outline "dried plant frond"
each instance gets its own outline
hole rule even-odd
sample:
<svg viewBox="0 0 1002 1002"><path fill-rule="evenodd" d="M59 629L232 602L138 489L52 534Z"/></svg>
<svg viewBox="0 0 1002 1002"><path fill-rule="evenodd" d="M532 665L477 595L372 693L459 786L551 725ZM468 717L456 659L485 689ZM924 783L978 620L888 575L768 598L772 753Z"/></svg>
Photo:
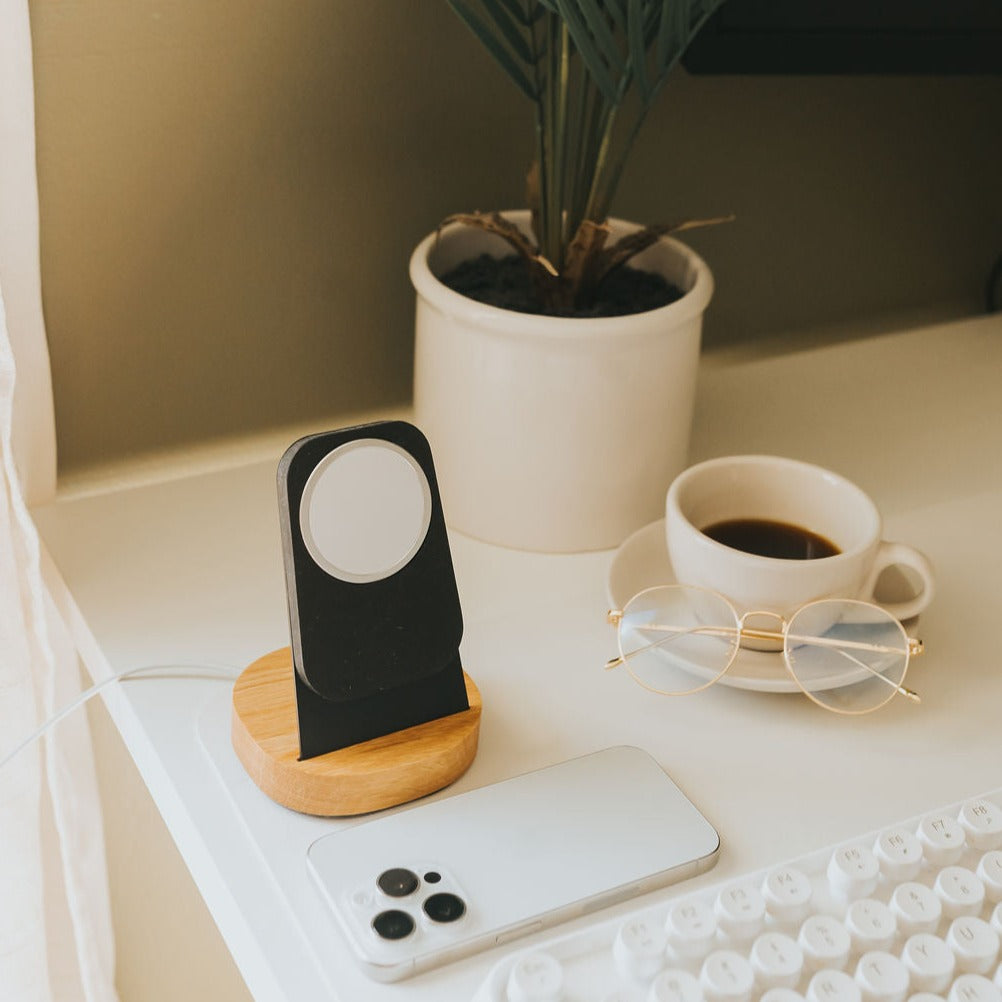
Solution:
<svg viewBox="0 0 1002 1002"><path fill-rule="evenodd" d="M601 278L595 274L596 267L608 251L603 250L610 233L609 224L597 224L589 220L584 220L579 226L568 248L563 274L576 293L582 287L594 287Z"/></svg>
<svg viewBox="0 0 1002 1002"><path fill-rule="evenodd" d="M654 244L663 236L686 231L692 229L717 225L734 221L735 215L729 215L700 219L692 219L671 223L648 226L620 238L612 247L601 251L596 262L595 281L600 282L611 272Z"/></svg>
<svg viewBox="0 0 1002 1002"><path fill-rule="evenodd" d="M489 232L503 239L532 266L541 270L545 273L555 277L558 273L554 265L539 253L538 248L528 236L520 229L498 212L485 213L481 212L453 214L445 218L438 227L437 236L440 236L443 228L454 223L460 223Z"/></svg>
<svg viewBox="0 0 1002 1002"><path fill-rule="evenodd" d="M447 216L439 225L437 234L440 238L442 229L451 224L459 223L481 229L500 237L510 244L522 257L531 260L537 255L538 249L529 237L520 229L498 212L474 212L472 213L458 213Z"/></svg>

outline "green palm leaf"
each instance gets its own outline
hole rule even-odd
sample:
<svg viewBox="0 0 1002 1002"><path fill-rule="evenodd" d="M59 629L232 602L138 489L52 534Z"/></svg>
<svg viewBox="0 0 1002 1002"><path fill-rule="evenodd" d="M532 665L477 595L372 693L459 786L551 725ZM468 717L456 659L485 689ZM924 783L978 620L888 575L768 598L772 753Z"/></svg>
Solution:
<svg viewBox="0 0 1002 1002"><path fill-rule="evenodd" d="M651 89L647 71L647 56L648 42L645 21L649 13L643 0L629 0L627 24L627 32L632 70L643 101L650 100Z"/></svg>
<svg viewBox="0 0 1002 1002"><path fill-rule="evenodd" d="M497 32L484 20L463 0L447 0L450 6L485 47L518 87L533 101L537 100L539 95L536 87L515 58L520 55L525 61L534 62L533 55L523 37L519 36L522 46L515 49L515 56L506 45L507 36L506 30L512 22L503 14L500 21L496 20ZM501 6L488 2L488 9L501 13Z"/></svg>
<svg viewBox="0 0 1002 1002"><path fill-rule="evenodd" d="M619 90L616 74L621 71L621 60L610 33L602 34L602 43L593 34L593 26L588 19L589 12L594 15L597 6L593 0L557 0L558 13L565 23L583 61L605 100L612 105L618 104L622 96ZM596 22L603 20L597 16Z"/></svg>

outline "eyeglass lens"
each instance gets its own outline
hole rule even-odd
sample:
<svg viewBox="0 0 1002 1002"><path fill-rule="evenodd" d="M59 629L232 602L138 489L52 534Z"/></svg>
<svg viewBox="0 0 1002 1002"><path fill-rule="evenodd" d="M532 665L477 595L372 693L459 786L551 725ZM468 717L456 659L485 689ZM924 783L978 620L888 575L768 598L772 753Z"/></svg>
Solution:
<svg viewBox="0 0 1002 1002"><path fill-rule="evenodd" d="M883 609L867 603L844 600L820 601L804 607L791 618L787 631L786 652L791 670L800 685L821 706L844 713L862 713L878 708L892 698L903 681L909 660L907 635L899 622ZM820 638L824 643L812 643L811 638Z"/></svg>
<svg viewBox="0 0 1002 1002"><path fill-rule="evenodd" d="M733 658L738 646L736 614L724 598L714 592L679 586L664 586L638 593L624 608L619 630L620 652L630 673L644 687L663 694L680 695L697 691L711 684L724 673ZM725 628L715 631L707 628Z"/></svg>

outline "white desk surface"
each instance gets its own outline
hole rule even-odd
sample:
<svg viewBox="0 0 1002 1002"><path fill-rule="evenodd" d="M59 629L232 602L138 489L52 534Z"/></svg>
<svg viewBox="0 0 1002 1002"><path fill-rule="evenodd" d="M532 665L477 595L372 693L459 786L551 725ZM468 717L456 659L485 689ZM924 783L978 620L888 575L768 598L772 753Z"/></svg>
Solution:
<svg viewBox="0 0 1002 1002"><path fill-rule="evenodd" d="M709 357L703 364L691 458L764 451L809 459L848 475L872 494L885 515L885 534L925 549L938 569L938 595L918 630L928 648L909 676L923 704L900 701L859 720L826 713L799 695L763 695L719 686L684 701L652 696L623 675L601 670L616 641L605 621L605 584L612 552L549 557L503 550L454 534L451 542L465 619L462 659L483 693L481 748L471 769L442 797L615 743L637 744L654 755L720 830L723 847L718 867L699 881L716 881L1002 785L1002 379L1002 315L752 361ZM94 677L151 662L221 663L240 667L289 641L274 484L276 456L264 462L56 503L34 511L48 552L47 580ZM468 999L505 948L395 985L377 985L359 973L304 869L307 845L345 822L303 817L271 804L245 776L228 745L228 685L193 679L111 687L108 706L254 997L261 1002Z"/></svg>

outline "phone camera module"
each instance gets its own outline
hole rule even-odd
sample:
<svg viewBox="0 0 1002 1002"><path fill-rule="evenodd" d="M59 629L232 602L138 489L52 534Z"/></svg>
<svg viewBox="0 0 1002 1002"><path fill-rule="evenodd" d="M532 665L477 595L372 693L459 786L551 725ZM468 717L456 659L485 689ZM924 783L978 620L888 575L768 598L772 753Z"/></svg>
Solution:
<svg viewBox="0 0 1002 1002"><path fill-rule="evenodd" d="M431 920L440 923L450 923L458 920L465 914L466 908L464 901L456 895L448 892L442 892L431 895L424 903L423 907L426 914Z"/></svg>
<svg viewBox="0 0 1002 1002"><path fill-rule="evenodd" d="M387 895L395 898L404 897L414 892L419 885L419 879L415 873L405 868L392 868L381 873L377 879L377 884L381 891Z"/></svg>
<svg viewBox="0 0 1002 1002"><path fill-rule="evenodd" d="M399 940L405 938L413 932L415 925L413 918L406 912L399 910L387 910L378 914L372 921L372 927L381 938L388 940Z"/></svg>

